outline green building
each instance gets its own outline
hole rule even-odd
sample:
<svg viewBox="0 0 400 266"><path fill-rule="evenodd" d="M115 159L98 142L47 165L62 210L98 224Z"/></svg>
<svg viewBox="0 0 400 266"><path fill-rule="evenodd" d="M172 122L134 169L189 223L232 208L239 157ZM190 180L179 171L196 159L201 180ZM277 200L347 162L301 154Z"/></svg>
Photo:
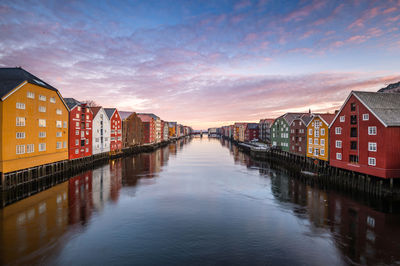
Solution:
<svg viewBox="0 0 400 266"><path fill-rule="evenodd" d="M272 146L280 147L283 151L289 152L290 142L290 125L294 119L301 117L304 113L287 113L275 119L275 120L270 129L270 133L271 141Z"/></svg>

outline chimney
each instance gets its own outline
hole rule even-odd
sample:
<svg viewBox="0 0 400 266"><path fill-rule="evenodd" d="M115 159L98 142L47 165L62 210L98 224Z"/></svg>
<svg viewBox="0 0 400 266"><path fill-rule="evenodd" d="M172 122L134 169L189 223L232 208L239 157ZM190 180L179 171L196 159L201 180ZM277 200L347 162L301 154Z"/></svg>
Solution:
<svg viewBox="0 0 400 266"><path fill-rule="evenodd" d="M336 116L337 114L339 111L340 110L335 110L334 113Z"/></svg>

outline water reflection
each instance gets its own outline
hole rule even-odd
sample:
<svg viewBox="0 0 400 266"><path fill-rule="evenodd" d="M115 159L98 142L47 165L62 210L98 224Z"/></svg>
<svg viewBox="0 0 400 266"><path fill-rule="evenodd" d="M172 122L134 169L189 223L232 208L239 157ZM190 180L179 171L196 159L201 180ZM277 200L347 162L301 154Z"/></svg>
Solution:
<svg viewBox="0 0 400 266"><path fill-rule="evenodd" d="M84 264L92 261L95 255L100 263L174 264L237 263L263 264L267 263L306 264L322 265L328 262L332 264L393 264L400 261L400 219L398 214L386 207L387 203L374 200L366 202L340 192L316 187L301 182L278 165L253 160L228 141L204 138L192 140L187 139L150 153L145 153L126 158L113 160L109 164L81 173L58 185L0 210L0 227L1 231L0 264Z"/></svg>

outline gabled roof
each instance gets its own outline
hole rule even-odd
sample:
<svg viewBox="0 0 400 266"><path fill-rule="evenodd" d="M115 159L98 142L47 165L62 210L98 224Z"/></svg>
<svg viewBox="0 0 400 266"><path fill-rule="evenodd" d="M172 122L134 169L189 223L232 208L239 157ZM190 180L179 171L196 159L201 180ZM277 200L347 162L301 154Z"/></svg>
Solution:
<svg viewBox="0 0 400 266"><path fill-rule="evenodd" d="M134 113L135 112L123 111L119 111L119 113L121 120L123 120L127 119L130 115Z"/></svg>
<svg viewBox="0 0 400 266"><path fill-rule="evenodd" d="M102 107L96 107L98 106L94 107L90 107L90 109L91 109L93 113L93 117L95 117L99 111L100 111Z"/></svg>
<svg viewBox="0 0 400 266"><path fill-rule="evenodd" d="M104 108L105 111L109 119L111 120L111 119L113 115L116 110L116 108Z"/></svg>
<svg viewBox="0 0 400 266"><path fill-rule="evenodd" d="M70 110L74 108L76 106L81 106L82 104L82 103L73 98L64 98L64 100Z"/></svg>
<svg viewBox="0 0 400 266"><path fill-rule="evenodd" d="M350 98L353 94L379 121L386 127L391 126L400 126L400 93L388 93L370 92L356 91L352 91L349 95L339 111L336 115L331 124L335 121Z"/></svg>
<svg viewBox="0 0 400 266"><path fill-rule="evenodd" d="M286 121L288 125L292 125L290 124L292 123L294 119L299 118L303 115L308 113L287 113L283 115L283 117Z"/></svg>
<svg viewBox="0 0 400 266"><path fill-rule="evenodd" d="M330 126L336 115L337 114L321 113L314 113L311 120L313 120L313 119L318 117L319 118L329 127L330 127Z"/></svg>
<svg viewBox="0 0 400 266"><path fill-rule="evenodd" d="M258 123L268 123L272 124L275 120L276 119L270 119L266 118L268 119L260 119L260 122Z"/></svg>
<svg viewBox="0 0 400 266"><path fill-rule="evenodd" d="M156 115L152 113L138 113L138 115L143 115L150 116L154 119L156 120L161 118Z"/></svg>
<svg viewBox="0 0 400 266"><path fill-rule="evenodd" d="M290 124L289 123L290 127L295 120L299 120L303 122L306 127L312 119L313 118L312 114L308 113L305 113L300 116L293 119L291 123Z"/></svg>
<svg viewBox="0 0 400 266"><path fill-rule="evenodd" d="M23 69L19 67L15 68L0 68L0 98L2 98L12 91L22 83L26 81L27 82L39 86L58 92L58 90L52 86L35 76Z"/></svg>
<svg viewBox="0 0 400 266"><path fill-rule="evenodd" d="M248 123L247 126L248 129L258 129L259 128L259 124L257 123Z"/></svg>

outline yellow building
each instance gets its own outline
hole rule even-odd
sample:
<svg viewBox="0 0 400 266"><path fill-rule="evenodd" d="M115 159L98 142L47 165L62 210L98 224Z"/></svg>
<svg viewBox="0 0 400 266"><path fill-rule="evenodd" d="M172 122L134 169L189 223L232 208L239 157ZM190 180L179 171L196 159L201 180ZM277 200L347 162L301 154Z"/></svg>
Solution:
<svg viewBox="0 0 400 266"><path fill-rule="evenodd" d="M68 109L58 90L21 68L0 68L0 135L1 139L0 146L0 173L6 173L68 159Z"/></svg>
<svg viewBox="0 0 400 266"><path fill-rule="evenodd" d="M169 137L176 137L176 122L168 122L169 133Z"/></svg>
<svg viewBox="0 0 400 266"><path fill-rule="evenodd" d="M313 158L321 160L328 161L329 157L329 126L335 116L334 114L314 114L311 120L307 126L307 157Z"/></svg>

